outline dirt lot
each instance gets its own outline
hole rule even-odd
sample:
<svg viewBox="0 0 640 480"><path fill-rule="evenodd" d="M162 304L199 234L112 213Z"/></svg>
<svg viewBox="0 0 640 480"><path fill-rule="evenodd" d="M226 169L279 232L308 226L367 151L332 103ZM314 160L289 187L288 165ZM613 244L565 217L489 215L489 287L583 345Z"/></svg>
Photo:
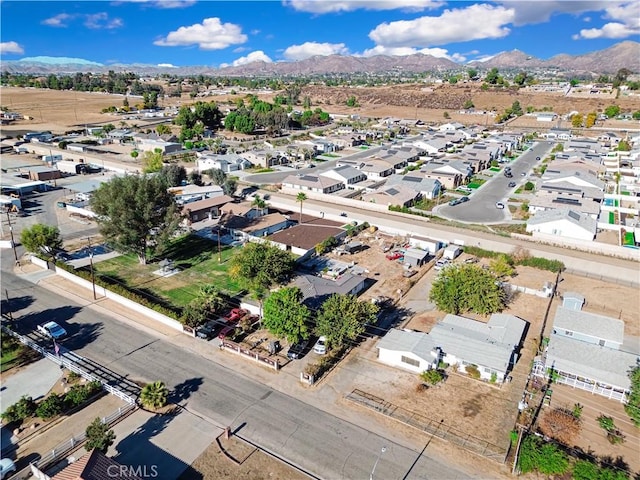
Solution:
<svg viewBox="0 0 640 480"><path fill-rule="evenodd" d="M487 115L467 115L458 113L466 100L472 100L476 109L504 111L517 99L524 108L531 106L537 110L548 106L561 115L577 109L581 112L600 111L613 103L620 105L623 110L640 110L640 96L619 98L614 100L605 97L573 98L555 94L511 91L481 91L478 85L450 85L428 86L420 84L398 86L359 88L308 86L302 89L301 98L309 96L313 104L333 113L356 114L366 117L382 117L417 118L427 122L457 121L466 124L493 124L495 117ZM50 130L57 133L89 123L112 123L118 127L121 119L117 116L99 113L103 108L122 105L123 96L97 93L1 87L2 105L33 118L1 127L5 134L14 130ZM192 103L187 93L180 98L166 98L161 101L160 106L169 106ZM550 127L527 117L521 117L513 126ZM242 96L229 95L197 99L223 104ZM630 123L611 120L604 123L605 127L629 128ZM346 106L347 97L356 94L360 107L352 108ZM272 100L272 94L261 96L266 100ZM444 111L450 115L450 120L445 120Z"/></svg>
<svg viewBox="0 0 640 480"><path fill-rule="evenodd" d="M188 470L180 476L178 480L213 480L224 479L247 480L271 480L275 479L302 480L309 478L296 470L256 449L233 436L228 440L221 436L206 449L195 461Z"/></svg>

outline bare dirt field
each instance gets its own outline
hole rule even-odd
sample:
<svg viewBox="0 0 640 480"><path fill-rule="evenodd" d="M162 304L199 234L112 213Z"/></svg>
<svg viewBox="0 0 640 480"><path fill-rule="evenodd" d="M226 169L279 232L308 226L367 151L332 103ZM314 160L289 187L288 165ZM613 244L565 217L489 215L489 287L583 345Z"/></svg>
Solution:
<svg viewBox="0 0 640 480"><path fill-rule="evenodd" d="M478 85L446 85L428 86L421 84L359 88L310 86L302 88L301 98L309 95L313 105L336 114L356 114L366 117L382 118L387 117L418 118L426 122L443 122L446 111L451 120L467 124L494 125L494 117L490 115L471 115L459 113L466 101L471 100L477 110L495 110L501 113L518 99L523 108L530 106L537 110L548 107L561 115L574 110L582 112L599 111L614 103L620 105L622 110L640 110L640 96L625 96L618 99L603 97L576 98L553 94L510 90L498 91L482 91ZM118 126L121 120L118 116L100 113L103 108L122 105L124 96L103 93L62 91L30 88L2 87L0 93L2 106L32 118L1 127L4 133L16 130L50 130L56 134L91 123L113 123ZM161 99L160 106L171 106L193 103L197 101L213 101L223 104L242 98L245 94L199 98L193 101L186 93L182 97ZM527 117L521 117L512 126L531 126L543 129L552 126ZM604 123L603 127L637 128L637 122L621 122L612 120ZM353 108L346 106L346 100L353 95L357 97L360 106ZM265 100L271 100L275 94L261 95Z"/></svg>
<svg viewBox="0 0 640 480"><path fill-rule="evenodd" d="M223 479L246 480L272 480L276 479L299 480L306 480L307 476L234 437L227 439L221 436L209 446L177 480L214 480Z"/></svg>

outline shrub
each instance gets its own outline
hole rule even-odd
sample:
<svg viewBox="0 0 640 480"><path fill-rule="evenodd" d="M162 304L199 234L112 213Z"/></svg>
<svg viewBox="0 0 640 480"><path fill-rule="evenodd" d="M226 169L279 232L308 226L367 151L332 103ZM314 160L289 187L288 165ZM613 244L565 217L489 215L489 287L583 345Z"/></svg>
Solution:
<svg viewBox="0 0 640 480"><path fill-rule="evenodd" d="M431 369L425 371L420 374L421 379L429 384L434 385L442 381L444 378L443 374L439 371L435 369Z"/></svg>
<svg viewBox="0 0 640 480"><path fill-rule="evenodd" d="M67 380L70 384L71 383L78 381L81 377L81 375L73 371L69 373L69 375L67 376Z"/></svg>
<svg viewBox="0 0 640 480"><path fill-rule="evenodd" d="M424 383L420 383L418 384L417 384L415 389L416 393L423 393L427 391L429 387L425 384Z"/></svg>
<svg viewBox="0 0 640 480"><path fill-rule="evenodd" d="M475 379L480 379L481 374L477 366L475 365L467 365L465 368L466 373L470 376Z"/></svg>
<svg viewBox="0 0 640 480"><path fill-rule="evenodd" d="M47 420L59 414L63 411L64 407L64 401L63 397L57 394L52 393L39 404L36 410L36 415L42 419Z"/></svg>
<svg viewBox="0 0 640 480"><path fill-rule="evenodd" d="M497 379L497 374L498 373L494 372L491 374L490 381L492 384L496 383Z"/></svg>
<svg viewBox="0 0 640 480"><path fill-rule="evenodd" d="M519 434L517 430L513 430L511 431L510 432L510 437L511 445L514 446L516 445L518 440Z"/></svg>
<svg viewBox="0 0 640 480"><path fill-rule="evenodd" d="M572 413L572 414L576 419L580 419L582 414L583 408L582 404L576 403L573 408Z"/></svg>
<svg viewBox="0 0 640 480"><path fill-rule="evenodd" d="M449 366L449 364L444 362L445 361L439 361L438 365L438 369L441 370L446 370Z"/></svg>
<svg viewBox="0 0 640 480"><path fill-rule="evenodd" d="M86 402L89 397L89 392L84 385L73 385L65 395L64 402L71 408L75 407L82 404Z"/></svg>
<svg viewBox="0 0 640 480"><path fill-rule="evenodd" d="M529 434L522 442L518 464L522 473L526 473L536 471L548 475L560 475L566 472L569 467L568 456L558 448L555 444L545 443L539 438Z"/></svg>
<svg viewBox="0 0 640 480"><path fill-rule="evenodd" d="M32 397L24 396L14 404L9 406L1 415L2 419L9 423L23 420L32 416L36 411L37 406Z"/></svg>

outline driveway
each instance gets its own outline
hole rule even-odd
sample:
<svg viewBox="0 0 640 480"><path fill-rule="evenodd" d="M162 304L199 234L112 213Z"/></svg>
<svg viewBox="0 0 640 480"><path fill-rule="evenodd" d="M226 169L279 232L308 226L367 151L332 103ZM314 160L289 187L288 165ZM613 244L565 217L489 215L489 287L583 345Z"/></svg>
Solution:
<svg viewBox="0 0 640 480"><path fill-rule="evenodd" d="M23 396L29 396L36 400L46 395L49 391L61 377L61 371L58 365L47 359L41 359L25 367L14 374L8 376L3 374L0 392L1 411L4 412L10 406L18 401Z"/></svg>
<svg viewBox="0 0 640 480"><path fill-rule="evenodd" d="M440 216L450 220L473 223L503 223L510 219L508 208L499 209L495 206L497 202L502 202L506 205L508 199L516 187L509 187L509 182L514 182L519 186L526 180L534 165L539 162L538 157L542 159L553 148L546 142L539 142L524 153L516 160L510 164L513 175L512 179L505 177L502 172L498 173L469 196L469 201L455 206L445 205L437 207L434 211Z"/></svg>
<svg viewBox="0 0 640 480"><path fill-rule="evenodd" d="M142 410L138 410L113 427L116 438L116 442L110 448L107 455L120 463L150 476L156 473L155 478L171 479L178 478L195 460L223 431L202 418L183 409L176 414L162 415L153 414Z"/></svg>

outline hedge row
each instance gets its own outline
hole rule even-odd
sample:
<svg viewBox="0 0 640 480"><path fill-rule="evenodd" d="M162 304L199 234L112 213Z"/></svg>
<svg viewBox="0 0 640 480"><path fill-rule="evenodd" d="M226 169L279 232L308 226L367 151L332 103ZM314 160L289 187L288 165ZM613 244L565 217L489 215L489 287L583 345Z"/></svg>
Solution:
<svg viewBox="0 0 640 480"><path fill-rule="evenodd" d="M465 253L483 258L496 258L504 255L512 265L518 265L527 266L556 273L562 271L565 267L562 261L555 260L551 260L539 257L525 257L515 258L511 255L483 249L475 246L465 246L464 249Z"/></svg>

